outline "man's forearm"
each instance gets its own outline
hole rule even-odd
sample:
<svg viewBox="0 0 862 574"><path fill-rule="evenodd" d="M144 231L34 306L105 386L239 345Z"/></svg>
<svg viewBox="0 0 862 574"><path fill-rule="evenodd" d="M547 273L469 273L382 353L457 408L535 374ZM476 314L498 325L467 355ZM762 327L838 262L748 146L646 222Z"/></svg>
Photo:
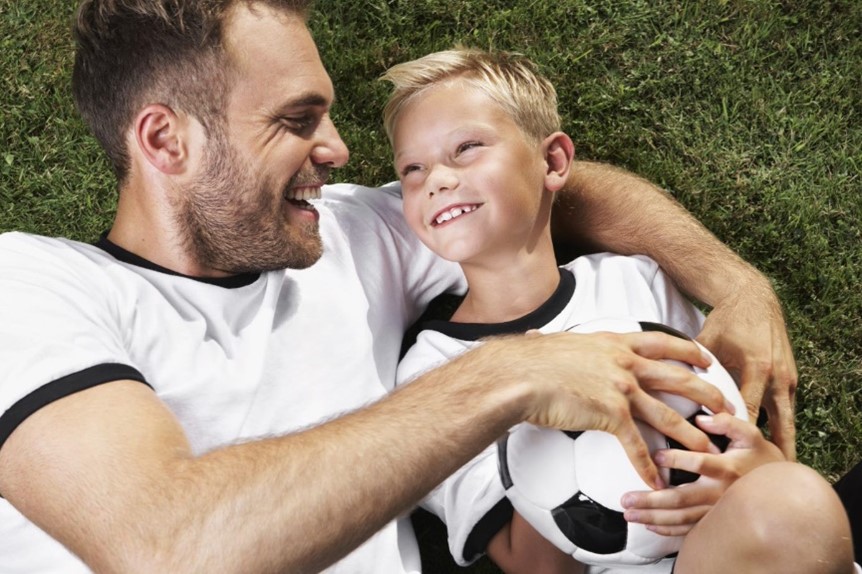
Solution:
<svg viewBox="0 0 862 574"><path fill-rule="evenodd" d="M12 433L0 452L0 492L29 519L73 551L97 572L315 572L341 558L390 520L407 510L431 489L513 425L523 420L562 429L597 429L615 434L648 484L657 484L657 472L633 416L694 449L705 448L709 438L648 393L657 386L674 389L715 411L723 410L722 394L689 371L657 359L703 364L703 355L694 343L661 333L597 334L559 334L516 336L489 341L373 405L304 432L227 447L196 458L178 422L151 390L133 381L110 383L82 391L47 405L29 417Z"/></svg>
<svg viewBox="0 0 862 574"><path fill-rule="evenodd" d="M191 547L220 535L245 519L233 514L242 511L251 523L258 522L244 546L249 553L262 546L283 548L274 571L317 572L351 551L393 518L409 510L434 487L522 418L521 402L514 394L506 395L501 381L498 394L468 357L464 365L455 364L397 392L377 404L296 435L228 448L204 457L188 466L187 475L202 482L203 489L190 489L187 505L195 506L194 497L208 498L231 484L242 485L243 493L240 499L227 487L224 512L210 515L205 532L196 532L185 538ZM236 472L237 476L222 476L211 486L209 470ZM238 557L237 571L249 568L248 554ZM265 510L260 507L262 501L269 501Z"/></svg>
<svg viewBox="0 0 862 574"><path fill-rule="evenodd" d="M768 280L752 266L743 260L719 240L675 200L655 185L626 171L604 164L588 162L576 162L566 190L561 192L554 213L554 240L562 243L575 242L580 246L626 254L645 254L656 260L682 290L705 304L714 305L743 287L770 288Z"/></svg>
<svg viewBox="0 0 862 574"><path fill-rule="evenodd" d="M344 556L396 516L408 510L432 488L524 416L524 397L499 377L488 377L480 354L471 354L376 404L304 432L227 447L199 457L192 457L181 431L154 397L124 402L129 395L152 392L136 383L107 384L51 404L20 426L0 452L0 482L3 494L38 524L78 554L96 571L149 572L316 572ZM78 425L85 413L100 423Z"/></svg>

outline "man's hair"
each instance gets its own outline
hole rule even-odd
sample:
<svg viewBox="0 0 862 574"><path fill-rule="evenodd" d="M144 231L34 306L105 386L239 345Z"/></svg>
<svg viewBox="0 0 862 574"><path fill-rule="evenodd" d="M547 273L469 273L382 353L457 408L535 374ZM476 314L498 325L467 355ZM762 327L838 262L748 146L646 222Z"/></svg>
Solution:
<svg viewBox="0 0 862 574"><path fill-rule="evenodd" d="M552 83L538 71L537 66L525 56L517 53L501 51L488 51L458 46L454 49L433 53L415 60L393 66L380 78L393 83L394 89L384 109L384 127L391 142L399 114L409 102L429 88L447 81L458 81L483 92L503 109L526 135L538 141L559 130L561 122L557 108L557 95Z"/></svg>
<svg viewBox="0 0 862 574"><path fill-rule="evenodd" d="M232 8L238 4L270 6L306 18L312 0L84 0L79 7L74 27L77 46L72 82L74 98L80 114L105 151L121 185L128 176L129 157L125 136L137 112L148 103L160 103L195 116L208 132L219 127L230 88L231 68L224 47L224 24Z"/></svg>

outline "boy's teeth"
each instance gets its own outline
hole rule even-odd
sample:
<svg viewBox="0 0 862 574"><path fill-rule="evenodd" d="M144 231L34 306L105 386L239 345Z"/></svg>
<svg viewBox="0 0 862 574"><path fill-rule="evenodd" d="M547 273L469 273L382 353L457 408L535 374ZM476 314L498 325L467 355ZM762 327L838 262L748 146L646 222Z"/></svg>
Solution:
<svg viewBox="0 0 862 574"><path fill-rule="evenodd" d="M455 207L438 215L435 221L436 224L440 224L456 218L465 213L468 213L473 211L478 207L474 206L464 206L460 207Z"/></svg>

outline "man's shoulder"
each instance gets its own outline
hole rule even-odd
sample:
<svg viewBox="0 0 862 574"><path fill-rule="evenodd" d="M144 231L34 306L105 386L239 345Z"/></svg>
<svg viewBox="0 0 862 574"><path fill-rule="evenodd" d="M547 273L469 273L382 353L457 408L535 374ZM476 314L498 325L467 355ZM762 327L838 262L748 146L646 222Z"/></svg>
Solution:
<svg viewBox="0 0 862 574"><path fill-rule="evenodd" d="M7 256L21 255L26 256L41 255L48 256L58 254L74 252L85 252L98 250L91 245L60 237L52 237L16 231L0 233L0 255Z"/></svg>

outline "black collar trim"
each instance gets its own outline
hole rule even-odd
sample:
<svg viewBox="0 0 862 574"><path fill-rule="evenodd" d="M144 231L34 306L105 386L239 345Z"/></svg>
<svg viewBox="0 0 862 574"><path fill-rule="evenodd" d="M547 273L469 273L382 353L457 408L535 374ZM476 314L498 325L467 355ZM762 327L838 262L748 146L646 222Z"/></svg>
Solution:
<svg viewBox="0 0 862 574"><path fill-rule="evenodd" d="M420 329L437 331L445 335L464 341L475 341L489 336L524 333L529 330L543 327L556 317L566 306L572 298L575 288L575 279L571 271L560 269L560 282L557 288L547 301L534 311L520 318L507 322L491 324L477 323L461 323L442 320L431 320L422 324Z"/></svg>
<svg viewBox="0 0 862 574"><path fill-rule="evenodd" d="M260 277L260 273L246 273L220 278L195 277L178 273L149 261L111 242L107 237L108 232L104 232L94 246L98 247L120 261L133 265L166 274L186 278L203 283L230 289L244 287L253 283Z"/></svg>

